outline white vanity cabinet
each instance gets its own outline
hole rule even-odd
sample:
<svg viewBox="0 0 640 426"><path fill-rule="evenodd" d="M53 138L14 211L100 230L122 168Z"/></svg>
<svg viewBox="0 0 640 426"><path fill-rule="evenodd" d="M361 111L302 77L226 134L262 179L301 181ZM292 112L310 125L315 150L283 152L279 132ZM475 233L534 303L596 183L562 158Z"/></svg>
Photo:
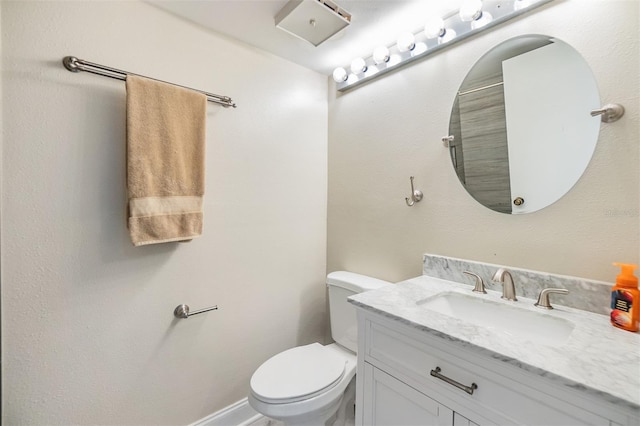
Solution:
<svg viewBox="0 0 640 426"><path fill-rule="evenodd" d="M622 407L581 391L579 386L565 386L500 359L473 350L443 335L420 329L358 307L359 344L358 351L356 425L404 426L413 425L557 425L599 425L606 426L623 425L628 426L639 425L640 421L631 408ZM451 383L432 375L432 370L451 379ZM531 351L537 350L532 344Z"/></svg>

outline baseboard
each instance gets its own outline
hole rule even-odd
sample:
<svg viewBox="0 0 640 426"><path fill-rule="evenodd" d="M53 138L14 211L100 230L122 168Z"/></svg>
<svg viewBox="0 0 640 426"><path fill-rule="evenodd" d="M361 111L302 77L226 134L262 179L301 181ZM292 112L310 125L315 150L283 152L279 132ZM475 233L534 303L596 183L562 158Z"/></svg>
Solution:
<svg viewBox="0 0 640 426"><path fill-rule="evenodd" d="M193 423L189 426L246 426L262 418L263 416L254 410L249 404L247 398L243 399L220 410Z"/></svg>

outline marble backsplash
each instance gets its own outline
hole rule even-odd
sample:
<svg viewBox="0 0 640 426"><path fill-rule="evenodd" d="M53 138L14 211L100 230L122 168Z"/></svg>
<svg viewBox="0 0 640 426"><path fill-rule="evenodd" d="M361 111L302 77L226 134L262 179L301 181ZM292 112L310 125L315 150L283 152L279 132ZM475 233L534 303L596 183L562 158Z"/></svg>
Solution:
<svg viewBox="0 0 640 426"><path fill-rule="evenodd" d="M610 293L613 283L568 276L558 275L503 265L498 265L430 254L424 254L423 259L423 274L434 277L471 285L475 284L475 278L466 275L462 271L468 271L479 275L483 280L487 289L498 291L502 291L502 284L492 281L493 274L501 267L508 269L513 277L517 296L536 300L541 290L545 288L564 288L570 291L568 295L551 294L551 305L561 305L605 315L609 315L610 309Z"/></svg>

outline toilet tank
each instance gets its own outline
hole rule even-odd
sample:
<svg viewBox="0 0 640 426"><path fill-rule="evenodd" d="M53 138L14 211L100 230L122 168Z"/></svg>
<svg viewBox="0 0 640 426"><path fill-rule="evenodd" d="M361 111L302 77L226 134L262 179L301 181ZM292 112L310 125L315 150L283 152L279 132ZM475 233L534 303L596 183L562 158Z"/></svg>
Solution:
<svg viewBox="0 0 640 426"><path fill-rule="evenodd" d="M355 307L346 300L349 296L366 291L380 288L392 284L385 281L362 275L344 271L331 272L327 277L327 282L329 298L330 320L332 337L338 344L349 349L354 352L357 352L357 327Z"/></svg>

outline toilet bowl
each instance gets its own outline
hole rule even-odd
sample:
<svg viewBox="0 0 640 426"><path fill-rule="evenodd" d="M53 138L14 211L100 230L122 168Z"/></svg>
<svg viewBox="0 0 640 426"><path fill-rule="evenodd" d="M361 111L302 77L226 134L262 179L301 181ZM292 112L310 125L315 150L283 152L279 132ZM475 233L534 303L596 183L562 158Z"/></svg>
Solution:
<svg viewBox="0 0 640 426"><path fill-rule="evenodd" d="M267 417L282 421L286 425L344 425L344 421L355 401L355 386L357 331L355 308L346 301L350 295L388 285L388 282L348 272L340 271L328 274L327 279L332 337L337 342L325 346L318 343L291 348L274 356L265 362L256 370L251 379L249 402L254 409Z"/></svg>

